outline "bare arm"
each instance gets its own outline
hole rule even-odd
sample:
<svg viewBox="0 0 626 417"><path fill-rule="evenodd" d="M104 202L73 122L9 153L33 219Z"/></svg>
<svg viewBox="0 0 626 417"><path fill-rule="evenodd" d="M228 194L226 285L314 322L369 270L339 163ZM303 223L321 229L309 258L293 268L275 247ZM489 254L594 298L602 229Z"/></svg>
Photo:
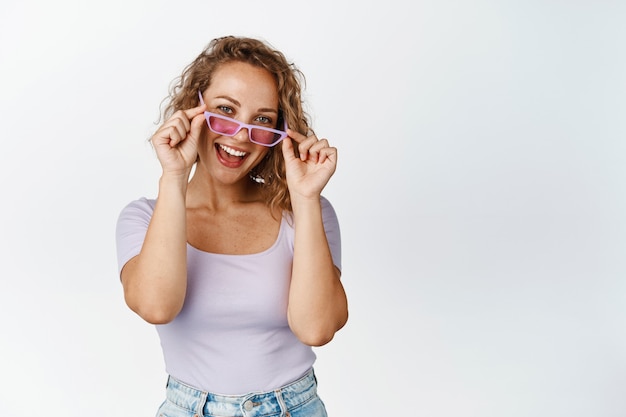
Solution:
<svg viewBox="0 0 626 417"><path fill-rule="evenodd" d="M334 172L336 164L336 149L330 147L325 139L320 141L314 136L306 137L290 130L290 136L298 143L301 159L295 158L291 139L286 137L283 150L287 166L287 175L295 222L294 258L288 308L288 318L291 329L303 343L314 346L320 346L329 342L337 331L346 323L348 316L347 298L340 277L340 273L334 265L323 224L320 196L321 191Z"/></svg>
<svg viewBox="0 0 626 417"><path fill-rule="evenodd" d="M185 205L185 187L180 185L175 178L162 177L159 184L159 194L140 254L131 259L124 267L121 275L126 303L134 311L145 320L154 324L162 324L171 321L181 309L186 292L186 234Z"/></svg>
<svg viewBox="0 0 626 417"><path fill-rule="evenodd" d="M289 322L292 329L302 342L310 345L319 346L326 344L334 337L335 332L345 325L348 317L347 300L338 269L334 265L323 225L320 201L297 202L294 206L295 228L294 257L289 302Z"/></svg>
<svg viewBox="0 0 626 417"><path fill-rule="evenodd" d="M159 183L159 193L155 208L140 253L125 264L121 276L126 303L134 311L145 320L154 324L162 324L173 320L182 308L186 292L187 282L186 247L186 212L185 199L189 174L197 153L197 141L204 119L203 113L204 105L193 109L177 112L156 131L152 141L163 169L163 173Z"/></svg>

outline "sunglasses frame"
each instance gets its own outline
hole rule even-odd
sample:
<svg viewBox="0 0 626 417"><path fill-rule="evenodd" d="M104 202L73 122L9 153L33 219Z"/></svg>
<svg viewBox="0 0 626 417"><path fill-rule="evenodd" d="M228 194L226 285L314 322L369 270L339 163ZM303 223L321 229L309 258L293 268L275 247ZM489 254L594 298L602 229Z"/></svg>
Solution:
<svg viewBox="0 0 626 417"><path fill-rule="evenodd" d="M248 132L248 137L251 142L262 146L269 147L275 146L288 136L286 131L288 127L285 119L284 124L284 131L267 127L244 123L237 120L236 119L219 114L207 111L205 111L204 115L208 126L211 131L218 134L231 137L235 136L242 128L246 128ZM235 132L231 134L228 134L214 130L210 122L210 117L213 117L234 123L238 126ZM270 144L258 142L252 139L252 129L258 129L280 135L276 141ZM203 98L201 90L198 91L201 106L205 104Z"/></svg>

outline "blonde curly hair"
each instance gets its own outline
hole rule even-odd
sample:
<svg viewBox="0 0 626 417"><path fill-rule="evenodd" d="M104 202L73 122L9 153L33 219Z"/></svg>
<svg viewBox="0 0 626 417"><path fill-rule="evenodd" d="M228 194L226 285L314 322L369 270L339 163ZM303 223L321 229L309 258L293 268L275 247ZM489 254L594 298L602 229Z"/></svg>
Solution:
<svg viewBox="0 0 626 417"><path fill-rule="evenodd" d="M161 119L165 120L178 110L191 108L199 105L198 91L205 91L211 83L214 72L222 64L235 61L244 62L267 70L277 80L280 116L277 125L280 129L285 119L291 129L306 135L310 135L309 118L303 109L302 90L305 80L303 73L292 63L288 62L284 55L263 41L245 37L227 36L212 40L196 59L183 70L182 74L173 81L169 90L169 96L164 100L165 104ZM285 163L280 145L270 148L266 157L253 170L253 176L262 178L263 182L259 184L265 202L271 210L292 211L291 203L285 175Z"/></svg>

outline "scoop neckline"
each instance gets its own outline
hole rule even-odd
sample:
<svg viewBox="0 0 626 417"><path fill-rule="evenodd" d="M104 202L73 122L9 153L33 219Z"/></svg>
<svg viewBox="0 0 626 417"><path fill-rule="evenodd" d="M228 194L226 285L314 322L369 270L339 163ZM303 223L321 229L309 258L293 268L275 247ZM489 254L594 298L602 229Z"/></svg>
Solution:
<svg viewBox="0 0 626 417"><path fill-rule="evenodd" d="M194 246L187 241L186 243L188 248L190 248L199 253L208 255L213 256L236 257L252 257L265 255L273 251L278 245L284 232L286 220L285 216L283 215L279 226L279 230L275 240L268 248L263 250L259 252L244 254L238 254L218 253L205 251Z"/></svg>

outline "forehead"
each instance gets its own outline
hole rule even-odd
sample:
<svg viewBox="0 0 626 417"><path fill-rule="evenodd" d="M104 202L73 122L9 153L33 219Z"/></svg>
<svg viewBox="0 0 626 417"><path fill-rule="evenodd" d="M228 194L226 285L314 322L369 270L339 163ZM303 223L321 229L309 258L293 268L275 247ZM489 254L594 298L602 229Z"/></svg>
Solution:
<svg viewBox="0 0 626 417"><path fill-rule="evenodd" d="M209 88L207 90L208 95L216 97L222 95L234 98L240 101L264 101L266 106L271 103L275 107L278 102L278 89L276 80L268 70L247 63L235 61L222 64L217 68L213 74Z"/></svg>

